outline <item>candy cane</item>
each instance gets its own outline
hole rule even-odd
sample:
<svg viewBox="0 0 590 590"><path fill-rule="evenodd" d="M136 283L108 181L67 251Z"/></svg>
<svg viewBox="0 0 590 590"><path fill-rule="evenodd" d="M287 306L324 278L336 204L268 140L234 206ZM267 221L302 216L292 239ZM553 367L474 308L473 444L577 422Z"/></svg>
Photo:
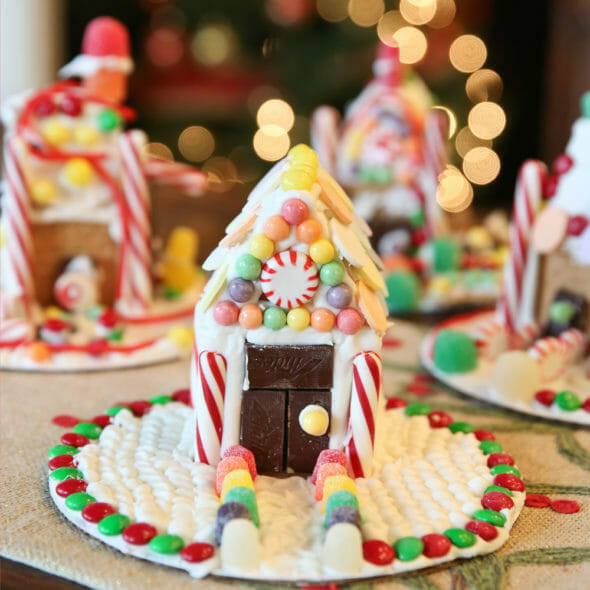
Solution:
<svg viewBox="0 0 590 590"><path fill-rule="evenodd" d="M508 349L509 342L506 327L502 324L495 320L489 320L476 327L476 340L479 352L483 358L492 361L497 358L500 354Z"/></svg>
<svg viewBox="0 0 590 590"><path fill-rule="evenodd" d="M371 475L375 434L375 424L379 397L382 385L382 374L381 359L377 353L370 351L364 351L353 358L353 378L349 425L351 437L347 447L347 452L354 477L367 477Z"/></svg>
<svg viewBox="0 0 590 590"><path fill-rule="evenodd" d="M187 165L155 157L148 157L146 163L146 171L149 179L162 184L175 188L192 196L200 196L206 190L208 183L208 175L204 172Z"/></svg>
<svg viewBox="0 0 590 590"><path fill-rule="evenodd" d="M528 351L529 355L538 360L541 370L541 376L543 381L550 381L560 376L566 368L566 348L564 342L558 338L550 337L546 337L536 341Z"/></svg>
<svg viewBox="0 0 590 590"><path fill-rule="evenodd" d="M316 151L321 166L330 173L333 174L336 167L336 157L339 138L338 129L340 121L340 115L337 109L329 106L320 106L314 110L311 120L311 128L310 126L312 148Z"/></svg>
<svg viewBox="0 0 590 590"><path fill-rule="evenodd" d="M567 364L571 365L579 361L583 357L588 345L588 339L584 333L577 329L568 329L560 334L559 339L564 344Z"/></svg>
<svg viewBox="0 0 590 590"><path fill-rule="evenodd" d="M130 305L145 309L149 306L152 298L151 249L150 239L151 233L149 191L142 154L142 149L146 142L145 134L138 130L134 130L121 134L120 141L123 192L128 212L128 243L123 245L124 251L124 271L121 278L123 283L121 287L123 297Z"/></svg>
<svg viewBox="0 0 590 590"><path fill-rule="evenodd" d="M5 144L4 155L6 186L3 202L4 214L5 218L3 224L7 260L3 267L3 271L7 297L21 299L24 304L25 316L29 316L31 312L31 305L34 299L34 283L32 263L33 259L33 239L30 218L32 204L24 171L27 154L25 143L21 138L15 136L8 139Z"/></svg>
<svg viewBox="0 0 590 590"><path fill-rule="evenodd" d="M32 338L33 334L33 326L29 321L17 318L0 320L0 344L18 344Z"/></svg>
<svg viewBox="0 0 590 590"><path fill-rule="evenodd" d="M221 353L206 351L202 351L198 356L198 377L195 390L193 394L193 402L196 414L196 456L201 463L215 464L219 461L223 424L223 417L227 364L225 357Z"/></svg>

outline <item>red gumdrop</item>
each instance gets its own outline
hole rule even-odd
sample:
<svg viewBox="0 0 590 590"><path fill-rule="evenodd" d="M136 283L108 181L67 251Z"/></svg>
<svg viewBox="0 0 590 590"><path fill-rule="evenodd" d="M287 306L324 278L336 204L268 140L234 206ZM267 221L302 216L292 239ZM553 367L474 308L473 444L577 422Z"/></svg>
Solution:
<svg viewBox="0 0 590 590"><path fill-rule="evenodd" d="M50 115L55 112L55 104L50 96L42 96L36 102L34 108L34 112L36 116L41 117L45 117Z"/></svg>
<svg viewBox="0 0 590 590"><path fill-rule="evenodd" d="M324 463L319 469L317 473L315 486L315 500L320 501L323 497L324 485L327 478L334 475L346 475L346 468L339 463Z"/></svg>
<svg viewBox="0 0 590 590"><path fill-rule="evenodd" d="M587 398L582 405L582 409L590 413L590 398Z"/></svg>
<svg viewBox="0 0 590 590"><path fill-rule="evenodd" d="M525 504L527 507L542 508L548 507L552 503L549 497L545 495L541 494L530 493L526 495Z"/></svg>
<svg viewBox="0 0 590 590"><path fill-rule="evenodd" d="M442 557L448 553L451 547L451 541L445 536L440 534L436 534L431 534L423 535L422 539L424 546L423 554L427 557L434 558Z"/></svg>
<svg viewBox="0 0 590 590"><path fill-rule="evenodd" d="M74 426L80 422L80 419L74 416L70 415L58 415L52 418L52 423L56 425L61 427L70 428Z"/></svg>
<svg viewBox="0 0 590 590"><path fill-rule="evenodd" d="M249 470L248 464L242 457L236 456L230 456L222 459L217 467L216 474L216 491L219 496L222 490L223 481L226 475L232 471L237 470Z"/></svg>
<svg viewBox="0 0 590 590"><path fill-rule="evenodd" d="M555 194L557 190L559 179L558 175L554 174L550 174L545 177L543 184L543 188L542 190L544 199L551 199Z"/></svg>
<svg viewBox="0 0 590 590"><path fill-rule="evenodd" d="M311 478L311 483L315 485L320 468L327 463L338 463L346 468L347 466L347 458L345 452L335 449L325 449L319 453Z"/></svg>
<svg viewBox="0 0 590 590"><path fill-rule="evenodd" d="M66 497L73 493L82 492L86 491L87 487L87 482L81 479L66 479L58 484L55 489L58 496L62 497Z"/></svg>
<svg viewBox="0 0 590 590"><path fill-rule="evenodd" d="M431 428L439 428L448 427L453 421L452 417L446 413L441 411L433 411L428 414L428 418L429 422Z"/></svg>
<svg viewBox="0 0 590 590"><path fill-rule="evenodd" d="M490 432L485 430L476 430L472 432L478 441L490 440L494 441L495 440L495 436Z"/></svg>
<svg viewBox="0 0 590 590"><path fill-rule="evenodd" d="M123 539L128 543L132 545L146 545L151 539L157 535L157 529L153 526L147 523L132 523L123 530L122 535Z"/></svg>
<svg viewBox="0 0 590 590"><path fill-rule="evenodd" d="M483 495L481 502L483 507L490 510L499 511L503 509L509 509L513 507L514 503L512 499L506 494L502 492L495 491L491 491Z"/></svg>
<svg viewBox="0 0 590 590"><path fill-rule="evenodd" d="M553 500L550 505L552 510L561 513L565 514L569 514L579 512L580 508L579 504L575 501L571 500Z"/></svg>
<svg viewBox="0 0 590 590"><path fill-rule="evenodd" d="M112 421L113 417L105 414L106 415L99 415L92 418L91 422L98 425L102 428L104 428L112 423Z"/></svg>
<svg viewBox="0 0 590 590"><path fill-rule="evenodd" d="M85 436L81 434L73 432L62 434L61 441L64 445L68 445L76 447L81 447L86 445L90 443L90 440Z"/></svg>
<svg viewBox="0 0 590 590"><path fill-rule="evenodd" d="M63 97L63 98L60 104L60 108L63 113L67 115L72 117L76 117L80 115L82 110L82 103L80 99L74 96L67 95Z"/></svg>
<svg viewBox="0 0 590 590"><path fill-rule="evenodd" d="M489 523L484 521L480 521L474 520L475 521L470 521L465 525L465 529L477 535L484 540L489 542L496 538L498 534L496 527Z"/></svg>
<svg viewBox="0 0 590 590"><path fill-rule="evenodd" d="M500 464L509 465L514 466L514 459L510 455L503 453L491 453L488 457L487 462L487 466L490 468Z"/></svg>
<svg viewBox="0 0 590 590"><path fill-rule="evenodd" d="M81 513L83 518L87 521L93 523L97 523L104 518L116 512L115 508L109 504L104 502L94 502L84 507Z"/></svg>
<svg viewBox="0 0 590 590"><path fill-rule="evenodd" d="M189 388L180 389L171 394L174 401L187 405L192 407L191 400L191 393Z"/></svg>
<svg viewBox="0 0 590 590"><path fill-rule="evenodd" d="M184 560L191 563L197 563L212 558L215 552L213 545L201 542L197 542L188 545L183 548L180 553L180 557Z"/></svg>
<svg viewBox="0 0 590 590"><path fill-rule="evenodd" d="M421 383L412 383L407 386L407 391L414 394L419 395L423 395L429 393L431 391L429 386L425 384Z"/></svg>
<svg viewBox="0 0 590 590"><path fill-rule="evenodd" d="M50 471L54 470L61 467L72 467L74 464L73 460L73 456L68 454L69 455L58 455L51 458L48 462L48 466Z"/></svg>
<svg viewBox="0 0 590 590"><path fill-rule="evenodd" d="M234 445L229 447L225 450L223 454L223 458L234 456L235 457L240 457L246 461L252 480L254 481L257 475L257 470L254 456L252 452L248 449L240 445Z"/></svg>
<svg viewBox="0 0 590 590"><path fill-rule="evenodd" d="M393 398L388 398L386 402L386 409L394 409L402 407L406 407L409 403L407 401L401 398L397 397L391 397Z"/></svg>
<svg viewBox="0 0 590 590"><path fill-rule="evenodd" d="M577 215L570 217L567 226L567 231L566 229L568 235L578 236L582 234L586 229L589 223L587 218L583 215Z"/></svg>
<svg viewBox="0 0 590 590"><path fill-rule="evenodd" d="M363 542L363 556L366 561L375 565L385 566L393 562L395 558L395 552L392 546L384 541L375 539Z"/></svg>
<svg viewBox="0 0 590 590"><path fill-rule="evenodd" d="M554 401L556 394L553 390L545 389L536 392L534 396L535 400L543 405L548 407L552 405Z"/></svg>
<svg viewBox="0 0 590 590"><path fill-rule="evenodd" d="M573 160L568 154L564 153L557 157L554 161L552 165L552 171L556 174L560 175L565 173L573 166Z"/></svg>
<svg viewBox="0 0 590 590"><path fill-rule="evenodd" d="M146 400L139 400L126 404L136 417L141 417L148 413L152 407L152 403Z"/></svg>
<svg viewBox="0 0 590 590"><path fill-rule="evenodd" d="M522 492L525 490L525 486L522 480L513 474L507 473L500 473L495 476L494 480L494 484L499 486L504 487L511 491L515 491Z"/></svg>

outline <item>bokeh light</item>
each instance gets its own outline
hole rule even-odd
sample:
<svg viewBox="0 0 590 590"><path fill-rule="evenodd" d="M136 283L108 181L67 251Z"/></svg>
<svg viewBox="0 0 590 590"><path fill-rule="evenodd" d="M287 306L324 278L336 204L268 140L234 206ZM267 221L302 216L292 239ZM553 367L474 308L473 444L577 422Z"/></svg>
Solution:
<svg viewBox="0 0 590 590"><path fill-rule="evenodd" d="M253 138L253 146L256 153L261 159L269 161L275 161L285 156L289 149L290 145L290 138L284 128L274 124L269 124L258 129Z"/></svg>
<svg viewBox="0 0 590 590"><path fill-rule="evenodd" d="M463 161L463 172L468 179L475 184L484 185L493 181L499 175L501 164L497 153L488 147L475 147L466 154Z"/></svg>
<svg viewBox="0 0 590 590"><path fill-rule="evenodd" d="M449 123L448 130L448 138L451 139L455 133L458 125L457 118L454 112L449 108L443 105L435 105L431 108L436 109L443 111L447 115Z"/></svg>
<svg viewBox="0 0 590 590"><path fill-rule="evenodd" d="M268 85L261 85L254 88L248 97L247 102L248 109L253 115L257 112L261 104L267 100L274 98L280 97L280 91L276 87Z"/></svg>
<svg viewBox="0 0 590 590"><path fill-rule="evenodd" d="M193 162L199 162L205 160L211 156L215 148L215 140L211 132L207 129L201 126L190 126L183 130L179 137L178 144L179 149L184 158Z"/></svg>
<svg viewBox="0 0 590 590"><path fill-rule="evenodd" d="M439 177L439 182L436 193L436 199L439 205L446 211L453 213L459 212L467 208L471 203L473 199L473 188L469 182L461 172L453 166L448 166Z"/></svg>
<svg viewBox="0 0 590 590"><path fill-rule="evenodd" d="M391 46L395 44L394 34L397 30L406 25L406 22L399 11L392 10L385 13L380 19L377 25L377 33L381 41L387 45Z"/></svg>
<svg viewBox="0 0 590 590"><path fill-rule="evenodd" d="M194 36L191 43L191 51L195 59L204 65L212 67L217 66L229 60L235 53L237 49L237 40L234 32L229 26L219 23L205 25L199 29Z"/></svg>
<svg viewBox="0 0 590 590"><path fill-rule="evenodd" d="M466 73L472 72L482 67L487 58L487 49L483 41L478 37L474 35L462 35L455 39L451 45L449 51L449 57L452 64L457 70Z"/></svg>
<svg viewBox="0 0 590 590"><path fill-rule="evenodd" d="M348 5L348 14L351 20L357 25L363 27L369 27L375 25L383 15L385 11L384 0L349 0Z"/></svg>
<svg viewBox="0 0 590 590"><path fill-rule="evenodd" d="M503 83L501 78L498 73L490 69L480 69L470 75L466 82L466 93L470 100L474 103L485 101L493 101L497 102L501 97L503 89Z"/></svg>
<svg viewBox="0 0 590 590"><path fill-rule="evenodd" d="M292 128L295 120L295 116L292 108L287 102L281 99L271 99L264 102L258 109L256 117L257 123L260 128L272 125L278 126L287 132Z"/></svg>
<svg viewBox="0 0 590 590"><path fill-rule="evenodd" d="M441 29L451 24L454 19L456 11L456 6L454 0L436 0L436 10L434 16L428 23L429 26L436 29Z"/></svg>
<svg viewBox="0 0 590 590"><path fill-rule="evenodd" d="M146 154L160 158L168 160L174 160L173 152L169 147L162 143L158 142L151 142L146 145L144 149Z"/></svg>
<svg viewBox="0 0 590 590"><path fill-rule="evenodd" d="M347 18L348 14L347 0L317 0L317 10L319 15L325 20L329 22L341 22Z"/></svg>
<svg viewBox="0 0 590 590"><path fill-rule="evenodd" d="M475 136L467 126L459 130L455 139L455 148L460 157L464 157L472 148L481 146L482 147L492 147L492 140L484 140Z"/></svg>
<svg viewBox="0 0 590 590"><path fill-rule="evenodd" d="M149 59L156 67L169 67L179 63L184 54L184 46L182 34L179 30L167 27L162 27L151 32L148 36L146 42L146 52Z"/></svg>
<svg viewBox="0 0 590 590"><path fill-rule="evenodd" d="M401 0L399 6L399 10L406 21L411 24L418 25L422 25L428 23L435 15L437 8L437 0Z"/></svg>
<svg viewBox="0 0 590 590"><path fill-rule="evenodd" d="M411 64L418 62L424 57L427 49L427 42L426 37L422 31L415 27L411 26L407 26L399 29L395 32L393 36L399 47L400 51L400 60L402 63Z"/></svg>
<svg viewBox="0 0 590 590"><path fill-rule="evenodd" d="M503 110L497 103L491 102L480 102L471 109L468 116L468 125L473 134L478 137L484 139L492 139L498 136L503 130L506 124L506 116Z"/></svg>

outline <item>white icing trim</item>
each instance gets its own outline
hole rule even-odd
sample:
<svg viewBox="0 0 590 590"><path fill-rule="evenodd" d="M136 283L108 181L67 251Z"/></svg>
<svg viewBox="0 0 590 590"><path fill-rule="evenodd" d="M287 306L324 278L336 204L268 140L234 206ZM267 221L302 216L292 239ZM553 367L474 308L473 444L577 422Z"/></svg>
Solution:
<svg viewBox="0 0 590 590"><path fill-rule="evenodd" d="M80 54L59 70L59 75L64 78L77 76L86 77L95 74L102 69L115 70L125 74L129 74L133 72L134 66L133 60L127 56L117 56L113 55L101 56L96 56Z"/></svg>

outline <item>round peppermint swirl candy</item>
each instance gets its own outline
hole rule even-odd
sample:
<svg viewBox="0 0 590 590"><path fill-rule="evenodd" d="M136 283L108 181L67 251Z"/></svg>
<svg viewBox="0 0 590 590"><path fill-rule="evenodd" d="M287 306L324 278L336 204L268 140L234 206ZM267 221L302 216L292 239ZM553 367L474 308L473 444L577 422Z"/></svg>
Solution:
<svg viewBox="0 0 590 590"><path fill-rule="evenodd" d="M292 250L288 250L276 254L264 264L260 278L263 293L272 304L289 309L306 304L314 295L318 288L319 278L318 269L309 256L303 253Z"/></svg>

